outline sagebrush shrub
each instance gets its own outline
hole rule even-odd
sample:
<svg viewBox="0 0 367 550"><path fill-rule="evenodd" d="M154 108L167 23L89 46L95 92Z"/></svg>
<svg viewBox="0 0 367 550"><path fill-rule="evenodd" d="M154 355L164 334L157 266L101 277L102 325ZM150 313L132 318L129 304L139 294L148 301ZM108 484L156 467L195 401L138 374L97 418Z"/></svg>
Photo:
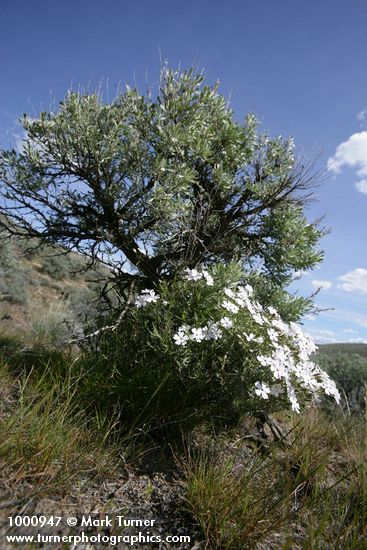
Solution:
<svg viewBox="0 0 367 550"><path fill-rule="evenodd" d="M0 300L4 299L5 300L16 303L26 303L28 296L27 287L29 286L31 279L31 273L22 264L19 260L17 251L13 244L8 241L0 242ZM0 239L4 238L4 234L0 232Z"/></svg>

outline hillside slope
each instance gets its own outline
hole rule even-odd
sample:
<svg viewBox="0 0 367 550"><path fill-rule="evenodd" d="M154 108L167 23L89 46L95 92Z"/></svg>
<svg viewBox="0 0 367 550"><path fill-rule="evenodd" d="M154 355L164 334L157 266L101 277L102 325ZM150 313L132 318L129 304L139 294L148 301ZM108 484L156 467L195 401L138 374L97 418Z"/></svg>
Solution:
<svg viewBox="0 0 367 550"><path fill-rule="evenodd" d="M357 354L363 357L367 357L367 344L351 343L334 343L332 344L327 344L319 345L318 351L323 354L334 354L340 352L350 354Z"/></svg>
<svg viewBox="0 0 367 550"><path fill-rule="evenodd" d="M103 278L104 269L85 271L86 263L85 258L75 253L65 254L63 249L47 246L37 249L25 245L14 238L8 238L2 230L0 234L0 331L28 333L42 317L48 323L57 316L68 324L70 329L78 331L78 327L82 325L90 314L94 313L97 306L95 301Z"/></svg>

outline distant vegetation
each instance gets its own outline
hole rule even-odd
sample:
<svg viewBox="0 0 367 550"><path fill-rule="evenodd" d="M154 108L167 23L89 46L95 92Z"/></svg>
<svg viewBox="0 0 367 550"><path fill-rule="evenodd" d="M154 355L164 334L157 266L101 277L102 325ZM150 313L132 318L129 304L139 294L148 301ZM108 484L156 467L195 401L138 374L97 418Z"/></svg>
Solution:
<svg viewBox="0 0 367 550"><path fill-rule="evenodd" d="M338 352L349 354L357 354L363 357L367 357L367 344L351 343L336 343L334 344L325 344L319 346L319 352L324 355L332 355Z"/></svg>
<svg viewBox="0 0 367 550"><path fill-rule="evenodd" d="M362 411L366 408L367 390L367 345L363 344L335 344L326 346L320 346L317 361L320 365L333 379L337 384L342 396L342 403L344 408L348 408L354 412Z"/></svg>

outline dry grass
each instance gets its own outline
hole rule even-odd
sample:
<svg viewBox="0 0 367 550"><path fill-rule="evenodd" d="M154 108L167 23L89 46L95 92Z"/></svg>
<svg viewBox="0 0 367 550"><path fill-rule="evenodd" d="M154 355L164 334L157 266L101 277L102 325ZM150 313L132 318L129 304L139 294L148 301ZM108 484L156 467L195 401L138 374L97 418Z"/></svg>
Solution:
<svg viewBox="0 0 367 550"><path fill-rule="evenodd" d="M6 474L2 479L3 491L6 494L14 491L14 484L31 479L56 490L62 490L77 479L87 475L102 477L113 475L113 471L121 468L120 452L117 443L113 441L114 420L100 417L89 418L77 405L78 380L70 377L62 381L56 379L52 384L46 367L41 375L33 368L15 376L3 360L0 365L0 393L2 400L0 411L0 462L2 471Z"/></svg>
<svg viewBox="0 0 367 550"><path fill-rule="evenodd" d="M306 412L301 420L294 418L288 419L288 426L291 431L287 447L273 441L265 454L246 451L247 439L243 439L243 467L238 471L238 447L236 460L231 452L224 453L216 444L189 449L182 465L186 486L187 509L201 527L204 549L263 549L276 548L307 549L334 548L337 540L337 548L359 549L366 548L366 522L367 518L366 483L366 424L360 421L354 422L350 418L333 422L316 409Z"/></svg>

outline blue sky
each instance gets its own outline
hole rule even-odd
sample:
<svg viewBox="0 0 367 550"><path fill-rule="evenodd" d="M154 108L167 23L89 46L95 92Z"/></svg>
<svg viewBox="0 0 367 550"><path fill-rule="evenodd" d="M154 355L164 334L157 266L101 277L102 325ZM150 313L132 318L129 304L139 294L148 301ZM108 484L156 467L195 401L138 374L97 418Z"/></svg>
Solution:
<svg viewBox="0 0 367 550"><path fill-rule="evenodd" d="M221 81L220 91L230 99L238 120L251 110L261 119L263 129L274 135L293 135L298 152L307 156L319 155L318 167L327 170L328 180L316 191L317 201L307 209L310 220L325 215L324 223L332 232L320 243L325 252L325 262L318 268L294 282L293 286L305 295L322 286L315 303L321 308L335 308L305 321L306 330L319 342L334 341L367 341L367 262L366 245L367 223L367 0L226 0L187 0L183 2L134 0L2 0L0 26L0 142L3 147L11 145L22 135L16 120L24 112L34 115L61 99L68 88L83 85L92 88L104 79L113 98L119 83L136 83L140 87L157 82L161 55L173 66L187 67L196 62L205 69L209 82Z"/></svg>

